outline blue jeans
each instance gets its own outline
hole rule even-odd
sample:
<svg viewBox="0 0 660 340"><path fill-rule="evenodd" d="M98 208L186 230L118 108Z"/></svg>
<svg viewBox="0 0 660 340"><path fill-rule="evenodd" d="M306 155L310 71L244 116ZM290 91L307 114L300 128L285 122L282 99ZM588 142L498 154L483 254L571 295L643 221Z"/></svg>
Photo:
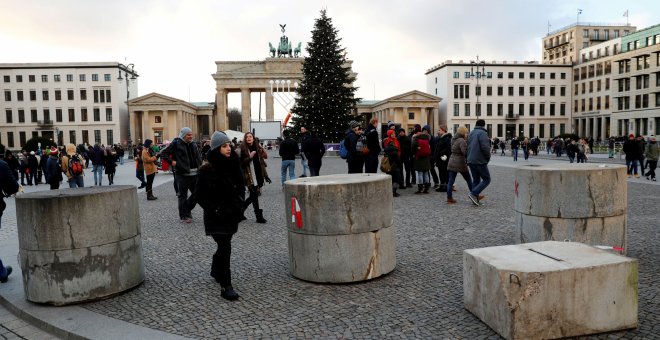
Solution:
<svg viewBox="0 0 660 340"><path fill-rule="evenodd" d="M638 173L637 167L638 163L638 160L636 159L632 160L626 160L627 172L628 175L630 175L634 173L636 176Z"/></svg>
<svg viewBox="0 0 660 340"><path fill-rule="evenodd" d="M80 176L74 176L68 180L69 189L70 188L75 188L80 187L80 188L84 187L84 179L82 175L78 175Z"/></svg>
<svg viewBox="0 0 660 340"><path fill-rule="evenodd" d="M516 161L517 161L518 155L518 148L513 148L512 150L513 160Z"/></svg>
<svg viewBox="0 0 660 340"><path fill-rule="evenodd" d="M124 156L121 156L119 157L120 165L122 165L124 164Z"/></svg>
<svg viewBox="0 0 660 340"><path fill-rule="evenodd" d="M7 275L5 266L3 264L1 258L0 261L0 278L3 278L3 280L6 276ZM0 226L1 228L1 224Z"/></svg>
<svg viewBox="0 0 660 340"><path fill-rule="evenodd" d="M93 169L94 179L95 185L102 185L102 181L103 175L104 166L102 165L93 165ZM97 178L98 176L98 180Z"/></svg>
<svg viewBox="0 0 660 340"><path fill-rule="evenodd" d="M427 169L426 171L417 171L417 174L416 181L418 185L427 184L431 184L430 173Z"/></svg>
<svg viewBox="0 0 660 340"><path fill-rule="evenodd" d="M447 198L451 200L452 196L453 186L458 173L453 171L449 171L448 173L449 177L447 187ZM462 176L466 182L470 191L472 190L473 184L469 172L468 172L461 173Z"/></svg>
<svg viewBox="0 0 660 340"><path fill-rule="evenodd" d="M527 148L523 148L524 159L527 160L529 157L529 149Z"/></svg>
<svg viewBox="0 0 660 340"><path fill-rule="evenodd" d="M490 184L491 180L487 164L469 164L470 171L472 175L472 180L473 184L471 192L474 196L477 196Z"/></svg>
<svg viewBox="0 0 660 340"><path fill-rule="evenodd" d="M308 165L307 160L304 156L301 156L301 164L303 169L303 173L302 176L307 176L307 170L309 169Z"/></svg>
<svg viewBox="0 0 660 340"><path fill-rule="evenodd" d="M296 179L295 170L295 159L293 160L282 160L281 169L281 182L283 186L286 180L287 170L289 175L289 179L292 180Z"/></svg>

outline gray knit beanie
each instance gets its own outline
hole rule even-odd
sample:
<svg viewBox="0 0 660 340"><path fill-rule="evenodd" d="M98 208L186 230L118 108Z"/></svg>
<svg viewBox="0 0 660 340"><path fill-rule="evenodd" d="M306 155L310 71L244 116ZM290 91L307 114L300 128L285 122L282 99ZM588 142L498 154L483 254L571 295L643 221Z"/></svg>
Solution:
<svg viewBox="0 0 660 340"><path fill-rule="evenodd" d="M188 127L183 127L180 131L179 137L180 139L184 139L185 135L192 132L192 130Z"/></svg>
<svg viewBox="0 0 660 340"><path fill-rule="evenodd" d="M214 150L226 143L230 143L230 139L229 138L225 133L217 131L215 131L212 136L211 139L211 150Z"/></svg>

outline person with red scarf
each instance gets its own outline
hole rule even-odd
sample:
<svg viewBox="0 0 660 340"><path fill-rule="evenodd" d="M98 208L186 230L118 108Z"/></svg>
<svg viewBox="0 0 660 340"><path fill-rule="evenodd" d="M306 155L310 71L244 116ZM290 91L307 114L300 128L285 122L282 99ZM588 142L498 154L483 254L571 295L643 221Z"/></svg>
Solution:
<svg viewBox="0 0 660 340"><path fill-rule="evenodd" d="M392 176L392 186L393 196L397 197L401 195L397 193L397 190L401 181L401 168L402 162L400 157L401 155L401 149L400 144L397 138L394 130L387 130L387 138L383 142L384 152L389 161L390 167L390 171L386 173Z"/></svg>

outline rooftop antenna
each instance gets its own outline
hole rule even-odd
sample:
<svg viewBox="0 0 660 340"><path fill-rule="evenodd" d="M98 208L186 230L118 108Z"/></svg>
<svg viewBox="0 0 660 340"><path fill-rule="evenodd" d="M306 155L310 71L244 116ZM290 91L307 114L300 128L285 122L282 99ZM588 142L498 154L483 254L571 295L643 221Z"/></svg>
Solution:
<svg viewBox="0 0 660 340"><path fill-rule="evenodd" d="M550 29L551 25L549 21L548 22L548 26L547 24L548 30L548 34L546 35L549 35L550 31Z"/></svg>

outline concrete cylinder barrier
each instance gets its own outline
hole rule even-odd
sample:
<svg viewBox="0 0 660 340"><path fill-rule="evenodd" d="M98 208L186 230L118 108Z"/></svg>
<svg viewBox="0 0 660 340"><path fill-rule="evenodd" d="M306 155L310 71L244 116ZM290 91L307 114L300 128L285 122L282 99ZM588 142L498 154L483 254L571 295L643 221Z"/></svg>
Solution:
<svg viewBox="0 0 660 340"><path fill-rule="evenodd" d="M578 164L560 163L547 165L528 165L515 168L514 195L514 206L516 222L516 243L523 243L554 240L559 241L568 240L593 245L612 246L627 249L627 192L626 169L624 165L586 164Z"/></svg>
<svg viewBox="0 0 660 340"><path fill-rule="evenodd" d="M391 271L396 267L391 176L378 174L344 174L302 178L285 182L285 212L288 234L288 244L290 271L293 276L307 281L329 283L342 283L363 281L378 277Z"/></svg>
<svg viewBox="0 0 660 340"><path fill-rule="evenodd" d="M111 296L139 285L144 279L139 210L135 186L104 186L84 188L55 190L19 195L16 199L16 210L20 260L26 297L28 301L58 305L63 305L93 300Z"/></svg>

